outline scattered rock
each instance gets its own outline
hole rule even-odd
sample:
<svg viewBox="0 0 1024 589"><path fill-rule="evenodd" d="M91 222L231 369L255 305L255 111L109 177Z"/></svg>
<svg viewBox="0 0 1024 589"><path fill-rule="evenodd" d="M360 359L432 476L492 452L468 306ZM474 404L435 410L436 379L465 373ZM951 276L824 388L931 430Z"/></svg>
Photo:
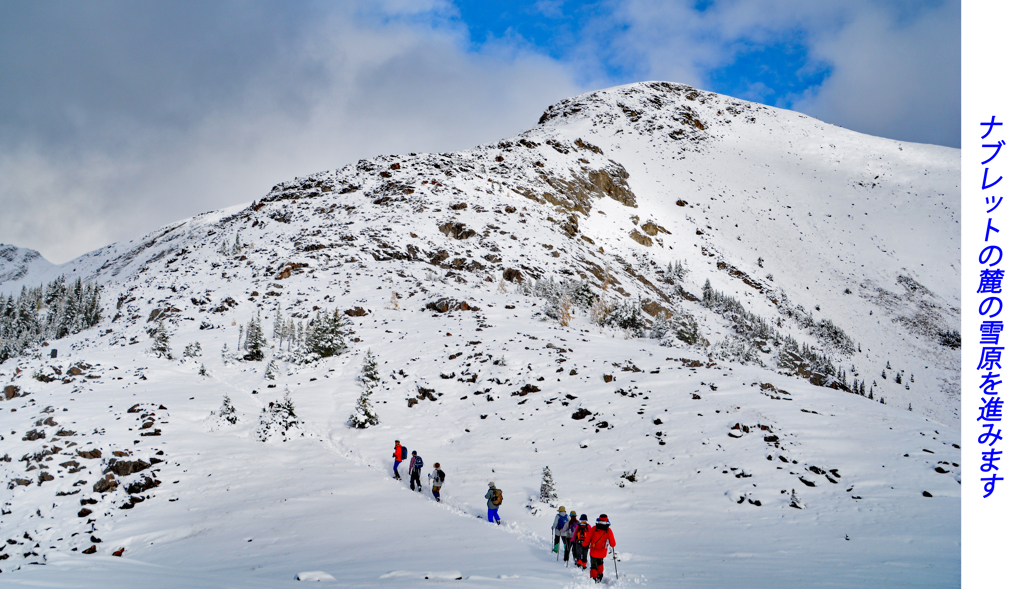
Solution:
<svg viewBox="0 0 1024 589"><path fill-rule="evenodd" d="M103 478L96 482L93 486L94 492L103 493L116 489L117 485L114 475L108 474Z"/></svg>
<svg viewBox="0 0 1024 589"><path fill-rule="evenodd" d="M592 414L589 410L581 407L575 411L572 415L572 419L577 420L581 420Z"/></svg>
<svg viewBox="0 0 1024 589"><path fill-rule="evenodd" d="M81 552L84 554L93 554L97 552L97 547L94 545L90 546L92 547L86 549Z"/></svg>
<svg viewBox="0 0 1024 589"><path fill-rule="evenodd" d="M105 472L112 472L119 476L127 476L149 468L152 464L143 460L130 461L112 460Z"/></svg>
<svg viewBox="0 0 1024 589"><path fill-rule="evenodd" d="M638 243L647 247L651 247L653 244L653 240L649 237L641 233L634 228L629 235L629 237Z"/></svg>
<svg viewBox="0 0 1024 589"><path fill-rule="evenodd" d="M467 239L476 235L476 231L468 227L464 224L460 222L448 222L439 226L440 232L447 236L457 240L462 240Z"/></svg>
<svg viewBox="0 0 1024 589"><path fill-rule="evenodd" d="M145 477L144 481L139 481L131 484L125 487L126 492L131 495L135 495L147 490L159 486L161 482L150 477Z"/></svg>
<svg viewBox="0 0 1024 589"><path fill-rule="evenodd" d="M20 387L13 385L8 385L3 388L3 396L4 400L9 400L19 396Z"/></svg>
<svg viewBox="0 0 1024 589"><path fill-rule="evenodd" d="M526 384L518 391L511 394L513 396L524 396L530 393L538 392L542 389L534 385L530 384Z"/></svg>

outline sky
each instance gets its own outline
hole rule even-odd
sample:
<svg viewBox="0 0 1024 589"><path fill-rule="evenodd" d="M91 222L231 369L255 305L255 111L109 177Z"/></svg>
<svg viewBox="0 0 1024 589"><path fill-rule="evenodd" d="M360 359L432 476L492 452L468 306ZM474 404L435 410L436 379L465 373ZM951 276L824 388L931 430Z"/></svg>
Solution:
<svg viewBox="0 0 1024 589"><path fill-rule="evenodd" d="M50 262L61 263L117 240L129 239L196 214L262 198L275 183L382 154L459 150L511 136L535 124L545 108L563 98L611 86L649 80L666 80L808 114L859 132L912 142L960 147L960 4L954 1L611 0L530 2L445 0L204 2L113 1L48 3L0 1L0 242L39 250Z"/></svg>

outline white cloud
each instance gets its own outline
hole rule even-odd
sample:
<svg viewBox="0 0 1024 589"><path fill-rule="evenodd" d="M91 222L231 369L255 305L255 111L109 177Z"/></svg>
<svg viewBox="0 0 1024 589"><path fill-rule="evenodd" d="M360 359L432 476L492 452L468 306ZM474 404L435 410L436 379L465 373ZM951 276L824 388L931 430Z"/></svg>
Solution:
<svg viewBox="0 0 1024 589"><path fill-rule="evenodd" d="M547 105L580 91L564 66L506 40L484 52L466 53L466 33L456 26L417 23L421 10L437 6L416 2L393 2L386 20L352 12L337 12L296 25L275 51L261 50L259 62L240 61L241 71L224 72L233 91L187 86L203 76L187 73L180 83L164 86L179 95L166 97L158 112L135 112L121 118L107 114L99 118L87 108L71 107L69 142L47 141L27 128L22 141L0 143L0 189L4 211L0 223L3 241L40 250L50 261L61 262L118 239L127 239L184 217L260 198L277 182L381 154L457 150L509 136L535 123Z"/></svg>
<svg viewBox="0 0 1024 589"><path fill-rule="evenodd" d="M827 65L830 74L820 88L813 88L795 101L792 107L827 121L868 133L911 141L959 145L959 112L960 24L959 3L949 0L934 2L834 2L779 0L741 0L716 2L703 11L696 10L692 3L667 0L628 0L614 7L610 21L591 23L585 31L585 41L575 58L586 69L595 71L603 60L638 78L678 81L714 91L710 73L733 62L739 54L751 47L779 44L798 44L807 47L809 61L802 74ZM752 98L772 96L768 89L753 85L747 95Z"/></svg>

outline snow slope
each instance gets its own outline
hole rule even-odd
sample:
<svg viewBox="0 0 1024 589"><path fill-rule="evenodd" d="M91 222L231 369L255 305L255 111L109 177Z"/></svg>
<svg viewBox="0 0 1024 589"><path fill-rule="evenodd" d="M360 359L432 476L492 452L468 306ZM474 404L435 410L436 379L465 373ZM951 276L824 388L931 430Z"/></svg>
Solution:
<svg viewBox="0 0 1024 589"><path fill-rule="evenodd" d="M99 328L49 343L59 358L29 357L0 364L0 380L18 396L0 402L6 495L0 522L2 578L8 583L85 587L143 582L158 586L279 586L318 570L351 587L456 583L460 586L561 587L589 584L582 573L560 568L548 544L554 507L537 502L542 467L553 471L560 503L594 519L607 512L619 542L619 585L707 587L757 582L801 586L959 586L959 384L953 351L938 344L936 333L959 325L959 152L862 136L798 115L664 82L608 89L552 105L536 127L508 140L458 153L380 157L279 185L253 205L203 215L52 268L38 267L0 283L3 293L72 273L104 284L105 319ZM704 343L662 342L594 324L580 308L566 327L544 316L545 300L527 294L531 277L587 278L595 292L697 318ZM281 374L268 381L265 362L240 361L238 326L258 315L268 335L277 309L295 322L335 308L352 310L348 352L311 364L295 363L284 347L275 355ZM734 318L699 303L705 281L859 378L873 380L886 405L841 390L838 380L780 364L779 343L742 336ZM397 437L448 473L440 505L390 479L390 449ZM362 387L357 377L367 349L376 353L384 383L372 396L382 424L362 431L345 425ZM302 425L264 443L257 436L262 412L289 391ZM490 479L505 491L502 528L486 524L483 495ZM824 317L838 325L861 350L845 352L807 327ZM162 319L171 330L174 361L149 354L149 332ZM93 490L113 459L144 462L103 492ZM915 377L909 389L879 376L886 363ZM234 425L216 416L227 394L239 416ZM443 297L467 304L441 313L424 306ZM196 341L202 355L182 358L184 347ZM667 270L682 261L688 273Z"/></svg>

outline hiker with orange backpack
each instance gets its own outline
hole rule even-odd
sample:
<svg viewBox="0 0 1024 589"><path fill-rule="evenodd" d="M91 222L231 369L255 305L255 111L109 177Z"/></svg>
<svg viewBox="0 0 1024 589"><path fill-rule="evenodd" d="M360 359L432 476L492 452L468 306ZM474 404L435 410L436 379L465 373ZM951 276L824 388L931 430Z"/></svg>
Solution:
<svg viewBox="0 0 1024 589"><path fill-rule="evenodd" d="M573 531L572 542L574 561L577 567L584 569L587 567L588 548L583 544L592 527L588 523L588 519L586 514L582 514L578 523Z"/></svg>
<svg viewBox="0 0 1024 589"><path fill-rule="evenodd" d="M610 523L606 514L601 514L599 517L595 526L586 536L582 545L590 549L590 577L596 582L600 582L603 578L603 562L607 555L608 546L615 547L616 543L613 532L610 528Z"/></svg>
<svg viewBox="0 0 1024 589"><path fill-rule="evenodd" d="M488 502L487 504L488 510L488 522L492 522L500 525L500 518L498 515L498 508L501 504L503 500L501 489L497 489L494 482L489 482L488 485L489 489L485 496Z"/></svg>

